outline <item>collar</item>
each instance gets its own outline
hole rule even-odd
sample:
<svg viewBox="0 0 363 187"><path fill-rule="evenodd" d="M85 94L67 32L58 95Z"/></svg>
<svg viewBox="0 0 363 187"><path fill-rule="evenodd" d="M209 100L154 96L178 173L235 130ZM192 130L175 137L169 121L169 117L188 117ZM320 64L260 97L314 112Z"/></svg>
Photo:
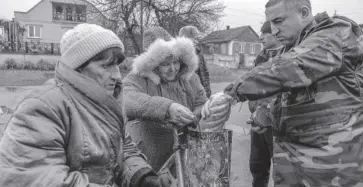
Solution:
<svg viewBox="0 0 363 187"><path fill-rule="evenodd" d="M75 97L79 100L83 100L86 98L88 101L101 108L115 120L116 120L118 124L124 124L124 119L122 107L118 104L119 102L113 97L106 92L103 87L99 85L96 81L84 75L77 72L73 69L64 64L65 63L58 62L56 68L55 73L55 77L65 83L74 97ZM122 90L121 93L122 96Z"/></svg>
<svg viewBox="0 0 363 187"><path fill-rule="evenodd" d="M315 31L316 27L320 24L324 22L329 19L329 15L325 12L321 12L323 13L317 13L319 14L315 15L313 20L300 32L299 37L296 41L295 46L299 45L304 39L314 31Z"/></svg>

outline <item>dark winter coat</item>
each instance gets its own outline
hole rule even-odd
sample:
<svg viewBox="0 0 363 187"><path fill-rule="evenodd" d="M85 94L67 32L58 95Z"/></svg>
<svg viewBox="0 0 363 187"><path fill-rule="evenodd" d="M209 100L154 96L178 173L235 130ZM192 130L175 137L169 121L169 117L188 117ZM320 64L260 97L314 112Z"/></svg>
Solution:
<svg viewBox="0 0 363 187"><path fill-rule="evenodd" d="M0 186L5 187L19 186L23 187L55 187L62 186L73 187L87 186L98 187L115 185L115 182L124 187L135 186L142 176L137 174L145 174L152 171L150 166L146 163L143 156L131 140L130 136L124 134L125 117L124 111L112 96L108 95L101 86L89 78L82 75L60 62L56 69L56 78L48 81L45 85L29 94L19 105L8 123L0 144ZM121 173L117 182L115 173Z"/></svg>
<svg viewBox="0 0 363 187"><path fill-rule="evenodd" d="M162 40L158 40L152 44L144 54L134 59L133 68L132 72L123 80L125 96L126 113L130 120L127 126L127 130L131 135L133 140L137 141L141 150L147 156L148 161L155 170L159 170L173 152L173 138L172 125L166 121L166 114L171 104L175 102L183 105L190 109L198 117L200 117L200 112L203 105L207 99L204 89L199 80L199 77L195 74L198 64L198 58L191 40L184 38L177 38L167 42ZM153 70L161 64L168 55L173 55L174 57L181 58L182 62L181 68L178 80L171 82L163 82L159 76Z"/></svg>

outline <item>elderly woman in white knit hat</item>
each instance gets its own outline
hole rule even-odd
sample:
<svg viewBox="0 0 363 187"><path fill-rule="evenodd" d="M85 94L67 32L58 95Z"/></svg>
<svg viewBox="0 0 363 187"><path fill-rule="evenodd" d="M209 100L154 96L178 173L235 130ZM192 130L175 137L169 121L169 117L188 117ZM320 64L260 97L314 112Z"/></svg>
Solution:
<svg viewBox="0 0 363 187"><path fill-rule="evenodd" d="M29 94L19 105L8 123L3 138L0 143L0 186L25 186L29 187L50 186L89 186L156 187L160 186L158 179L150 166L145 162L144 157L136 147L124 130L125 120L121 84L121 75L117 66L125 58L123 54L124 47L119 38L111 31L96 25L88 24L81 24L65 33L60 42L61 52L61 59L55 69L55 78L48 81L45 85Z"/></svg>

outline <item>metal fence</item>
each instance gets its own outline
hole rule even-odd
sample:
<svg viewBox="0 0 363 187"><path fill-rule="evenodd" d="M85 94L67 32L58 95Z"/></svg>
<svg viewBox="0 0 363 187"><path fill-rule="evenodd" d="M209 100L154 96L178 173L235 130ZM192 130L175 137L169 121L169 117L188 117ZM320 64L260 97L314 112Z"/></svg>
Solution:
<svg viewBox="0 0 363 187"><path fill-rule="evenodd" d="M60 53L60 48L59 43L55 43L35 42L0 42L0 53L14 53L33 54L42 54L55 55L59 55Z"/></svg>

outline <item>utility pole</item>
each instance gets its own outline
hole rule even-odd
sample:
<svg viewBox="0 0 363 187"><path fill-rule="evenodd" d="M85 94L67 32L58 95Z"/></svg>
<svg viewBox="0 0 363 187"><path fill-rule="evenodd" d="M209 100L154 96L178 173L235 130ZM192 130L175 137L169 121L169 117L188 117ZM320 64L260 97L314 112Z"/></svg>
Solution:
<svg viewBox="0 0 363 187"><path fill-rule="evenodd" d="M144 9L143 4L143 0L141 0L140 8L141 7L140 13L140 17L141 33L141 50L140 48L141 54L144 50L143 41L144 40L143 36L144 32L143 23L143 7Z"/></svg>

